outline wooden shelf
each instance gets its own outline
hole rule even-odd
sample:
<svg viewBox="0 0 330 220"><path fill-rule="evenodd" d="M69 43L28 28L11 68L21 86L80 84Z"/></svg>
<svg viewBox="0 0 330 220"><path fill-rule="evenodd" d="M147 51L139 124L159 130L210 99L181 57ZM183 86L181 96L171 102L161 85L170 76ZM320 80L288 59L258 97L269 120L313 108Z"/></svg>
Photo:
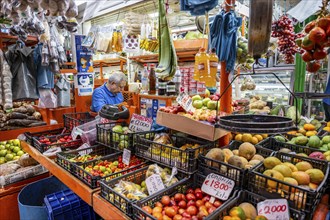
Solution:
<svg viewBox="0 0 330 220"><path fill-rule="evenodd" d="M0 33L0 49L5 45L7 47L12 44L17 43L15 42L19 39L18 38L17 36L13 36L6 33ZM26 46L30 46L34 45L38 43L38 38L37 36L33 36L29 35L27 38L27 40L25 42Z"/></svg>
<svg viewBox="0 0 330 220"><path fill-rule="evenodd" d="M21 141L21 145L24 150L32 157L36 160L42 165L51 173L67 186L83 200L91 206L92 206L96 213L104 219L108 219L125 220L129 218L119 210L101 197L99 193L100 188L94 189L89 188L89 187L77 178L72 175L49 158L45 156L36 149L24 141Z"/></svg>
<svg viewBox="0 0 330 220"><path fill-rule="evenodd" d="M195 49L188 50L176 51L178 57L178 61L180 62L189 61L194 61L195 59L195 55L197 54L198 50L199 49L193 48ZM134 56L128 58L132 60L141 63L158 63L158 54L149 54L151 55L146 55Z"/></svg>
<svg viewBox="0 0 330 220"><path fill-rule="evenodd" d="M60 69L60 73L62 74L66 74L70 73L75 74L77 73L77 70L75 69Z"/></svg>
<svg viewBox="0 0 330 220"><path fill-rule="evenodd" d="M101 197L100 192L98 192L93 194L93 207L94 211L100 215L103 219L126 220L131 219L125 215L118 209Z"/></svg>
<svg viewBox="0 0 330 220"><path fill-rule="evenodd" d="M8 130L4 131L0 131L0 141L3 141L11 139L16 139L18 136L19 135L25 132L37 132L42 131L51 130L63 127L63 124L57 124L53 125L47 125L43 126L29 127L18 129Z"/></svg>
<svg viewBox="0 0 330 220"><path fill-rule="evenodd" d="M66 185L83 200L87 203L92 206L92 194L97 191L100 189L92 189L90 188L85 184L77 178L72 175L49 158L45 156L41 153L35 148L31 146L24 141L22 141L21 144L22 147L27 153L41 164L50 172Z"/></svg>

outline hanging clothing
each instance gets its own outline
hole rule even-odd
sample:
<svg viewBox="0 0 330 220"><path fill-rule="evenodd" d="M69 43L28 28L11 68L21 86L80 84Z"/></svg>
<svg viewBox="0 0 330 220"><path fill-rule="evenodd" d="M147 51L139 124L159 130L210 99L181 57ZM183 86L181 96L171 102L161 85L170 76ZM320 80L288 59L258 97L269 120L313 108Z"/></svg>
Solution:
<svg viewBox="0 0 330 220"><path fill-rule="evenodd" d="M42 64L42 54L43 44L41 43L39 43L36 47L34 51L34 61L36 65L37 77L37 84L38 88L51 89L55 88L54 87L54 74L49 66L50 65L44 66Z"/></svg>
<svg viewBox="0 0 330 220"><path fill-rule="evenodd" d="M38 99L36 74L36 70L34 62L33 51L34 51L31 47L27 47L21 42L19 46L18 42L17 44L9 46L8 50L5 55L7 61L10 67L11 72L13 77L12 80L12 87L13 97L12 97L14 101L19 100L33 100Z"/></svg>
<svg viewBox="0 0 330 220"><path fill-rule="evenodd" d="M226 61L226 71L229 72L234 70L235 60L236 62L237 32L238 28L242 25L242 17L237 17L234 11L225 12L223 9L219 14L215 16L214 20L210 28L211 47L216 49L217 56L218 56L220 61Z"/></svg>
<svg viewBox="0 0 330 220"><path fill-rule="evenodd" d="M56 87L57 101L57 105L63 107L67 107L71 106L70 99L70 83L68 80L67 81L63 75L61 75L56 84L55 89Z"/></svg>
<svg viewBox="0 0 330 220"><path fill-rule="evenodd" d="M180 10L183 11L188 11L192 14L191 15L197 16L201 15L205 15L205 13L211 10L217 6L218 4L218 0L180 0Z"/></svg>

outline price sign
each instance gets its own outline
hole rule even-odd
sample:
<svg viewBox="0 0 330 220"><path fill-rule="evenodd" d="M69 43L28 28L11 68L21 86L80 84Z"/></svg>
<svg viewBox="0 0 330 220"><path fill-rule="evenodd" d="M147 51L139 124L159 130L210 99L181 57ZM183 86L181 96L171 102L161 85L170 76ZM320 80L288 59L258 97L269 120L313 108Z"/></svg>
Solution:
<svg viewBox="0 0 330 220"><path fill-rule="evenodd" d="M82 150L80 151L77 153L81 156L87 155L85 154L90 154L93 150L91 149L83 150L84 149L92 147L87 143L85 143L78 148L76 149L78 150Z"/></svg>
<svg viewBox="0 0 330 220"><path fill-rule="evenodd" d="M159 174L153 174L145 180L149 195L151 195L155 193L164 189L165 187Z"/></svg>
<svg viewBox="0 0 330 220"><path fill-rule="evenodd" d="M123 152L122 162L127 165L129 165L130 162L131 152L130 150L124 149Z"/></svg>
<svg viewBox="0 0 330 220"><path fill-rule="evenodd" d="M190 112L188 111L194 112L195 110L195 109L192 105L192 100L190 96L187 93L183 92L185 93L180 93L176 99L177 103L181 106L187 111Z"/></svg>
<svg viewBox="0 0 330 220"><path fill-rule="evenodd" d="M150 131L153 123L153 120L144 116L136 114L133 114L129 125L129 129L134 132L137 132Z"/></svg>
<svg viewBox="0 0 330 220"><path fill-rule="evenodd" d="M235 183L233 180L226 178L222 176L211 173L205 179L201 189L204 192L219 199L223 200L227 200L235 185Z"/></svg>
<svg viewBox="0 0 330 220"><path fill-rule="evenodd" d="M289 210L288 203L286 199L269 199L262 202L259 202L257 205L258 215L262 215L269 219L284 220L290 220Z"/></svg>

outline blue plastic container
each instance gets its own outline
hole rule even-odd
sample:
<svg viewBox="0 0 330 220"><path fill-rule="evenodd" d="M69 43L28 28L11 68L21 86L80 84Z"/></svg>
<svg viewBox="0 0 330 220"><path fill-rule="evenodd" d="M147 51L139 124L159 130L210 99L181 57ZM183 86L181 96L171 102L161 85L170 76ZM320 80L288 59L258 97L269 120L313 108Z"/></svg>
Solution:
<svg viewBox="0 0 330 220"><path fill-rule="evenodd" d="M54 193L45 197L44 200L46 207L49 220L95 220L95 215L93 209L87 203L82 200L74 193L70 189Z"/></svg>
<svg viewBox="0 0 330 220"><path fill-rule="evenodd" d="M61 191L69 188L65 185L55 177L50 177L32 183L24 187L20 192L18 196L18 202L20 217L21 220L36 220L36 219L40 220L47 219L47 211L44 205L44 197L55 192Z"/></svg>

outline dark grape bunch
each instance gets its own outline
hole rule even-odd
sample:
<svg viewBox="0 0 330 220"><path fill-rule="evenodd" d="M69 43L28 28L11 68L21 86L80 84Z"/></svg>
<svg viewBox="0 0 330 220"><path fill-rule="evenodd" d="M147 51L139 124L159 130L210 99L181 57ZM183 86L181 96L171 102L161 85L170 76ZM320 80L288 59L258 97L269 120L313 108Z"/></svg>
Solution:
<svg viewBox="0 0 330 220"><path fill-rule="evenodd" d="M283 54L285 58L285 62L288 64L292 64L294 61L294 57L295 53L300 52L298 47L294 41L298 38L303 37L303 34L299 33L297 35L294 31L293 23L291 19L287 16L286 15L282 15L278 20L272 23L272 32L271 36L277 38L278 38L278 45L279 51Z"/></svg>

